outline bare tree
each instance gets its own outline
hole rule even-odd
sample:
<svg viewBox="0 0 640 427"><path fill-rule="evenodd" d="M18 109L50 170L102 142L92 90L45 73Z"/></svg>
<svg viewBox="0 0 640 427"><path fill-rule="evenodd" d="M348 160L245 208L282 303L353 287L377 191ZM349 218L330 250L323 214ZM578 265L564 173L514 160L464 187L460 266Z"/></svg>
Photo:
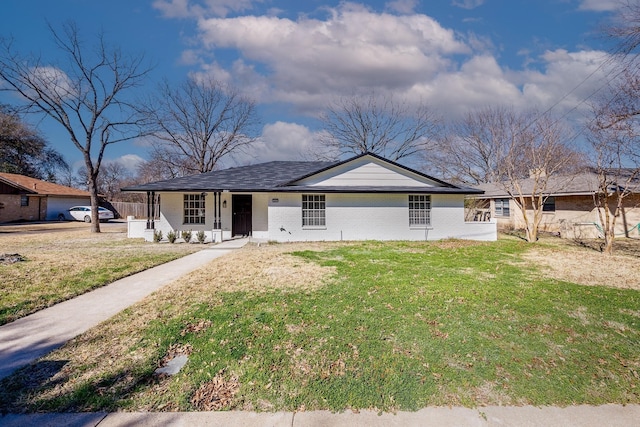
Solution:
<svg viewBox="0 0 640 427"><path fill-rule="evenodd" d="M509 147L508 154L504 162L499 169L507 178L503 183L504 188L514 201L523 216L527 241L534 242L538 239L539 227L542 221L544 205L550 196L570 183L576 165L582 165L582 154L573 148L570 143L568 130L563 123L548 115L536 116L532 124L528 121ZM524 178L523 169L529 173L528 179ZM564 174L563 179L559 180L552 179ZM522 185L526 182L527 186Z"/></svg>
<svg viewBox="0 0 640 427"><path fill-rule="evenodd" d="M640 192L640 125L637 107L640 90L640 81L630 73L624 73L624 77L616 82L613 91L616 95L608 98L604 98L594 108L594 118L590 124L588 138L595 156L593 168L598 177L598 187L594 196L594 202L602 228L604 240L603 252L609 255L613 253L613 246L618 218L625 220L625 202L632 194ZM626 232L626 224L623 224Z"/></svg>
<svg viewBox="0 0 640 427"><path fill-rule="evenodd" d="M258 123L254 103L234 89L219 82L212 78L189 79L174 89L167 81L161 85L156 95L147 104L147 114L152 128L151 133L159 141L153 148L154 162L158 162L168 169L169 175L174 176L207 172L215 169L221 159L238 152L250 146L256 139L251 135Z"/></svg>
<svg viewBox="0 0 640 427"><path fill-rule="evenodd" d="M136 173L136 178L137 183L147 183L157 181L172 179L177 177L184 176L188 174L186 167L178 167L174 165L171 167L167 167L165 163L165 159L163 155L154 149L152 149L149 159L142 162L138 165Z"/></svg>
<svg viewBox="0 0 640 427"><path fill-rule="evenodd" d="M603 231L604 240L603 253L612 255L618 217L625 219L624 208L626 199L633 193L639 191L638 182L640 175L640 69L638 53L640 45L640 2L636 0L626 0L621 2L613 19L603 32L615 42L612 52L612 62L618 71L611 74L608 91L593 106L593 118L588 125L588 139L595 157L593 167L598 177L598 187L594 196L594 202Z"/></svg>
<svg viewBox="0 0 640 427"><path fill-rule="evenodd" d="M439 133L440 119L423 103L413 108L407 102L395 100L393 96L378 96L372 94L368 96L355 95L337 99L331 103L321 117L326 136L321 141L330 152L330 157L338 157L344 154L360 154L368 152L375 153L394 161L413 156L431 147L435 136Z"/></svg>
<svg viewBox="0 0 640 427"><path fill-rule="evenodd" d="M603 32L613 40L615 45L614 52L627 56L637 51L640 46L640 2L637 0L619 0L617 11L608 26L604 28ZM637 58L627 57L631 61L637 61Z"/></svg>
<svg viewBox="0 0 640 427"><path fill-rule="evenodd" d="M121 193L120 189L129 185L133 178L132 174L120 163L116 162L109 162L103 164L102 170L98 180L99 184L100 193L105 196L107 200L112 201L118 200Z"/></svg>
<svg viewBox="0 0 640 427"><path fill-rule="evenodd" d="M4 89L18 94L25 102L24 107L26 111L44 114L51 118L65 129L72 143L82 153L89 180L88 184L93 209L91 231L100 232L98 216L99 194L98 177L105 150L111 144L132 139L141 136L140 122L135 109L127 95L142 83L149 71L143 64L143 56L126 56L117 48L109 47L101 33L94 48L84 47L76 24L68 23L59 31L49 27L57 49L66 55L66 60L58 65L46 64L38 55L23 56L16 52L10 40L2 40L0 50L0 77L8 84Z"/></svg>
<svg viewBox="0 0 640 427"><path fill-rule="evenodd" d="M430 168L439 171L439 174L449 180L471 185L501 181L507 178L501 166L509 154L508 150L522 127L522 118L506 107L488 107L483 109L470 112L460 119L450 124L448 129L437 142L437 151L424 157Z"/></svg>
<svg viewBox="0 0 640 427"><path fill-rule="evenodd" d="M442 171L447 178L470 184L493 183L499 184L513 201L521 213L524 224L527 241L533 242L537 240L544 204L553 192L559 190L557 182L562 182L566 185L568 181L559 181L553 178L572 171L574 166L582 163L580 153L570 145L566 125L549 115L540 115L535 112L517 113L512 109L501 107L488 107L471 113L452 127L452 131L440 146L440 156L434 161L445 166Z"/></svg>

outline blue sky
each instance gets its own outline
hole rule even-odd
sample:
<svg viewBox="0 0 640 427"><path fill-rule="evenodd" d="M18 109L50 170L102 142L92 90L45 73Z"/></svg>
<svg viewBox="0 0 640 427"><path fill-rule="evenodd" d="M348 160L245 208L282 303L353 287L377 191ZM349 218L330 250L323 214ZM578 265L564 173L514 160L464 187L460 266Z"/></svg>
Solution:
<svg viewBox="0 0 640 427"><path fill-rule="evenodd" d="M444 117L455 118L474 108L500 104L522 109L533 107L562 114L569 112L579 119L587 98L603 85L601 63L607 48L597 30L614 12L617 0L405 0L352 2L321 0L1 0L0 37L12 37L22 52L41 52L44 58L56 59L46 21L58 28L65 21L74 20L88 41L102 28L108 40L131 52L142 53L156 65L144 89L151 92L162 77L177 82L197 74L210 74L219 80L237 86L258 103L262 127L258 143L250 155L228 160L228 164L303 157L314 143L318 130L317 116L332 98L351 93L392 93L411 102L425 102ZM33 120L51 144L72 164L81 165L81 156L61 130L46 120ZM148 154L144 141L109 146L106 156L108 161L118 161L131 168ZM17 103L16 99L0 93L0 103Z"/></svg>

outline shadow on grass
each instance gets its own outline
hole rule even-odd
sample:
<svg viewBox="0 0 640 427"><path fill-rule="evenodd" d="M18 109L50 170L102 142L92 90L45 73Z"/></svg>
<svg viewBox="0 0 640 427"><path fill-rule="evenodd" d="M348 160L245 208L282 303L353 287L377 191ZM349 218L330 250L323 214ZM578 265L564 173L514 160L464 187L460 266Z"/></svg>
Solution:
<svg viewBox="0 0 640 427"><path fill-rule="evenodd" d="M111 412L118 409L118 404L127 399L141 387L157 384L162 378L155 375L150 371L138 366L127 367L110 374L94 377L87 381L75 381L71 377L72 369L66 365L70 362L66 360L47 360L36 362L17 371L12 375L0 381L0 412L4 415L11 413L34 413L51 411L60 412Z"/></svg>

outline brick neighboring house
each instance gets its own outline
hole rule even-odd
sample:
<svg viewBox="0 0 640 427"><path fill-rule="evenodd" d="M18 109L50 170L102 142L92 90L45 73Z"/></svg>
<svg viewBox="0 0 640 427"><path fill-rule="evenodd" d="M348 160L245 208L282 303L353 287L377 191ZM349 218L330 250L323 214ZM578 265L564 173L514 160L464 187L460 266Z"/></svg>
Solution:
<svg viewBox="0 0 640 427"><path fill-rule="evenodd" d="M67 211L71 207L77 205L90 205L90 192L64 186L21 175L8 173L0 173L0 223L20 221L34 221L71 219Z"/></svg>
<svg viewBox="0 0 640 427"><path fill-rule="evenodd" d="M543 218L540 226L540 230L559 234L562 238L595 238L602 237L602 225L593 199L598 189L598 176L591 171L571 176L550 177L548 184L548 197L543 208ZM499 230L518 229L525 228L523 217L519 208L500 184L490 183L475 186L484 191L483 195L474 197L475 202L467 214L469 220L490 217L495 219ZM640 186L634 182L635 189L623 200L623 210L616 222L616 236L640 237ZM526 179L521 181L524 195L530 195L534 184L534 179ZM533 210L528 210L529 217L533 216Z"/></svg>

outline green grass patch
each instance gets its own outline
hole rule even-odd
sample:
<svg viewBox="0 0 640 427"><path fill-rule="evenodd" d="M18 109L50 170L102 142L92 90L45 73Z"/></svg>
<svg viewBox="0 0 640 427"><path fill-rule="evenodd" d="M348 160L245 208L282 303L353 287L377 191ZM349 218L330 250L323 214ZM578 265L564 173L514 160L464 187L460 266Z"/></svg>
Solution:
<svg viewBox="0 0 640 427"><path fill-rule="evenodd" d="M328 409L334 411L369 408L386 411L413 410L432 405L560 405L640 402L640 291L584 286L545 278L535 267L524 262L522 256L531 246L511 239L494 243L384 243L370 242L329 247L321 251L298 251L294 255L304 260L336 268L336 280L315 290L274 290L262 292L221 292L181 307L180 295L153 307L159 314L139 331L139 339L125 351L134 355L146 348L146 356L131 358L125 367L107 374L87 376L90 366L79 362L68 376L64 393L52 393L54 381L27 388L22 378L29 377L26 369L1 385L12 391L0 396L4 409L19 402L26 410L199 410L193 396L216 377L216 384L238 384L228 408L272 411ZM162 357L174 346L190 349L189 361L179 375L158 379L151 374ZM124 323L137 315L135 309L120 316L116 322Z"/></svg>
<svg viewBox="0 0 640 427"><path fill-rule="evenodd" d="M198 249L190 245L157 245L134 239L128 239L124 233L109 233L93 234L83 231L45 233L34 235L22 235L18 232L0 236L0 246L5 253L18 253L24 256L25 261L0 266L0 325L7 323L52 305L105 285L119 279L191 253Z"/></svg>

